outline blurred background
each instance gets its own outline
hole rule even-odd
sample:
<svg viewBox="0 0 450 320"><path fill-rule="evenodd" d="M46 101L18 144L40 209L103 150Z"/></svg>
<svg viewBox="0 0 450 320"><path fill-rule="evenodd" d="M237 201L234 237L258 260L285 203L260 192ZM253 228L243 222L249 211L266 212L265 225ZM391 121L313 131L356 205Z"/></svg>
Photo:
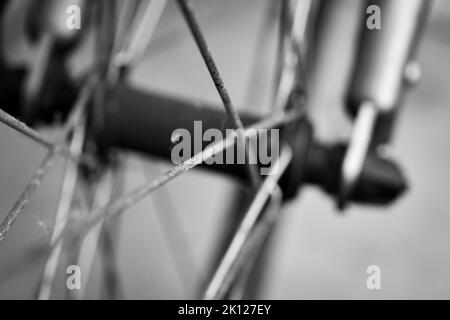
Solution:
<svg viewBox="0 0 450 320"><path fill-rule="evenodd" d="M305 187L298 198L285 206L271 248L268 274L259 295L265 299L450 299L450 167L450 37L450 2L438 0L435 4L420 53L423 70L422 83L408 96L396 133L394 153L407 173L411 186L406 196L389 208L353 206L345 214L337 213L334 201L317 189ZM239 187L235 181L205 171L194 171L176 180L166 188L140 203L121 219L120 229L117 233L118 249L117 257L123 299L180 299L191 297L194 291L192 284L205 277L216 247L213 240L221 230ZM268 109L273 83L276 32L275 24L266 30L265 47L261 49L258 35L270 9L269 0L199 0L194 2L200 21L234 103L242 110L263 113ZM190 34L175 4L169 1L148 52L131 77L134 87L220 106L220 101ZM343 114L343 94L352 58L352 36L349 30L356 20L353 16L355 0L344 0L334 15L343 18L346 25L334 31L330 41L323 44L326 49L313 81L309 109L320 139L329 141L348 137L349 125ZM59 161L37 193L10 235L0 248L0 270L36 242L48 241L53 226L64 161ZM5 126L0 124L0 218L7 214L45 153L41 148ZM32 298L42 269L42 262L37 262L0 284L0 299ZM170 164L136 155L127 155L125 189L131 190L167 169ZM86 291L86 299L97 299L102 291L101 263L96 261ZM377 264L381 269L381 290L369 291L366 286L366 268ZM60 282L56 286L55 298L64 298L65 267L61 265ZM177 234L164 217L170 211L183 235ZM189 268L178 269L179 259L189 260ZM267 60L254 69L256 57L261 55Z"/></svg>

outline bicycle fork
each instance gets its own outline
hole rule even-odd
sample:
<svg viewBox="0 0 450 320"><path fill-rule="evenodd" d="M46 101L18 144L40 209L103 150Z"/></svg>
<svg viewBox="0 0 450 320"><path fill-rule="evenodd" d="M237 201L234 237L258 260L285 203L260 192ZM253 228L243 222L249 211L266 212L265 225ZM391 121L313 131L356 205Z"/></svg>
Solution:
<svg viewBox="0 0 450 320"><path fill-rule="evenodd" d="M427 0L369 0L368 9L379 8L381 15L381 28L372 30L365 28L361 35L360 46L347 98L348 112L354 119L354 126L349 145L342 165L338 203L339 208L344 209L360 178L362 169L369 153L381 153L390 142L394 125L406 88L418 82L420 77L420 67L416 59L416 53L418 46L432 2Z"/></svg>

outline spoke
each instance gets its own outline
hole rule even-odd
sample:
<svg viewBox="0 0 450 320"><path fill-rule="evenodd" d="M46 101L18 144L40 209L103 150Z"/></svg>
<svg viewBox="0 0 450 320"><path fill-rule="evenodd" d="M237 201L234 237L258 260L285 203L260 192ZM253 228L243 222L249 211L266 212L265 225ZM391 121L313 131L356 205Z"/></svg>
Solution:
<svg viewBox="0 0 450 320"><path fill-rule="evenodd" d="M194 289L194 285L199 277L198 276L197 267L195 262L194 251L189 238L185 227L174 205L173 199L167 188L162 188L159 192L159 194L153 197L153 202L156 208L158 220L162 228L174 263L180 280L184 288L185 293L189 296L190 290Z"/></svg>
<svg viewBox="0 0 450 320"><path fill-rule="evenodd" d="M51 238L51 244L54 244L64 231L69 220L69 215L75 192L78 178L78 166L72 162L68 162L66 166L60 199L56 216L54 229ZM56 272L62 249L62 243L60 242L50 254L45 264L44 270L38 292L37 300L49 300L51 296L53 284ZM70 145L71 152L76 155L81 155L85 136L85 126L82 122L74 131Z"/></svg>
<svg viewBox="0 0 450 320"><path fill-rule="evenodd" d="M244 134L243 135L244 127L242 121L237 111L232 102L216 64L209 49L205 38L201 30L196 17L195 18L192 2L191 0L177 0L177 2L194 38L216 88L219 94L228 115L231 119L236 129L238 129L238 138L243 145L246 145L246 140ZM251 165L246 161L249 174L254 186L259 185L261 179L257 170L257 166ZM246 147L246 158L249 159L248 151Z"/></svg>
<svg viewBox="0 0 450 320"><path fill-rule="evenodd" d="M56 158L61 152L64 143L73 128L79 122L85 108L89 99L92 87L90 81L82 91L66 123L60 133L58 134L57 143L51 147L41 164L35 172L19 198L14 205L12 209L0 225L0 242L4 241L10 230L29 203L32 197L55 162ZM65 149L71 154L70 150Z"/></svg>
<svg viewBox="0 0 450 320"><path fill-rule="evenodd" d="M130 0L126 1L120 1L119 4L116 33L114 39L114 51L118 52L126 41L126 39L129 35L135 20L139 11L140 11L139 7L141 3L140 0Z"/></svg>
<svg viewBox="0 0 450 320"><path fill-rule="evenodd" d="M77 257L77 264L83 271L82 289L78 292L73 292L75 299L83 299L87 285L98 249L102 231L105 231L106 223L100 223L87 234L83 238L78 256ZM91 216L95 211L104 206L110 201L114 193L114 182L115 174L111 169L107 171L100 180L96 189L93 203L90 212Z"/></svg>
<svg viewBox="0 0 450 320"><path fill-rule="evenodd" d="M102 232L100 235L100 246L102 262L104 284L103 289L105 298L110 299L122 299L125 293L121 285L119 266L117 260L117 247L118 245L117 236L120 230L121 219L118 216L116 219L112 219L104 222ZM110 170L112 170L113 177L111 195L107 202L109 202L122 195L125 187L126 174L125 169L125 161L120 157Z"/></svg>
<svg viewBox="0 0 450 320"><path fill-rule="evenodd" d="M293 23L291 33L291 38L293 43L293 47L296 49L300 56L304 53L308 35L308 25L310 20L309 17L313 9L313 5L312 0L302 0L297 2L294 12Z"/></svg>
<svg viewBox="0 0 450 320"><path fill-rule="evenodd" d="M110 221L105 221L100 238L101 252L103 272L103 283L104 299L112 300L123 299L124 293L122 289L120 278L120 272L116 257L117 255L117 234L119 231L121 219L114 219Z"/></svg>
<svg viewBox="0 0 450 320"><path fill-rule="evenodd" d="M261 92L264 82L269 78L268 76L271 72L268 67L271 55L273 50L270 44L274 37L273 35L276 30L277 15L276 15L279 5L278 1L269 1L265 6L256 40L256 45L252 52L253 60L250 75L247 86L245 102L245 106L255 106L263 104L264 98Z"/></svg>
<svg viewBox="0 0 450 320"><path fill-rule="evenodd" d="M34 174L29 183L22 193L20 197L16 202L8 215L3 221L0 226L0 242L4 241L5 238L14 224L17 220L23 211L25 207L27 207L32 196L41 184L43 179L46 175L54 163L57 152L56 150L52 150L52 151L48 153Z"/></svg>
<svg viewBox="0 0 450 320"><path fill-rule="evenodd" d="M162 174L159 178L144 185L125 196L117 200L101 210L86 226L87 230L103 220L111 216L114 216L134 206L140 201L150 194L158 190L171 181L203 163L205 161L233 146L236 141L237 133L233 133L224 140L214 143L207 147L204 151L189 159L182 164L173 168ZM294 111L290 111L262 121L250 127L249 130L244 131L244 138L252 138L257 134L257 130L253 129L265 128L265 129L277 127L296 120L303 115L303 112Z"/></svg>
<svg viewBox="0 0 450 320"><path fill-rule="evenodd" d="M310 20L313 10L313 4L312 0L305 0L303 1L297 1L296 5L294 8L292 26L288 35L287 44L288 55L294 55L297 62L298 76L304 88L308 88L307 69L306 70L307 62L307 52L309 48L310 26Z"/></svg>
<svg viewBox="0 0 450 320"><path fill-rule="evenodd" d="M244 259L240 259L240 263L236 262L234 269L237 274L229 277L233 278L231 292L227 296L231 300L254 299L255 287L259 285L258 283L254 283L255 279L252 279L254 272L261 272L257 269L262 267L255 264L262 262L260 260L261 258L266 260L264 251L262 252L268 244L266 243L268 240L276 222L278 220L283 202L283 194L281 188L278 186L272 194L268 206L262 214L263 218L258 223L248 240L248 244L241 252L241 256L247 257Z"/></svg>
<svg viewBox="0 0 450 320"><path fill-rule="evenodd" d="M0 109L0 121L11 128L24 135L45 148L52 152L56 149L59 149L58 154L63 156L74 162L81 162L84 158L73 154L70 150L60 143L48 140L35 130L28 126L24 123ZM65 127L60 135L62 137L66 136L68 131L73 127L89 99L96 79L91 79L83 89L79 99L76 103L74 109L75 111L69 119Z"/></svg>
<svg viewBox="0 0 450 320"><path fill-rule="evenodd" d="M273 108L273 112L277 113L286 108L293 93L296 87L300 85L302 89L307 89L306 65L305 61L306 57L309 19L312 9L312 4L310 0L304 1L297 1L293 9L290 6L289 1L283 1L280 13L280 32L278 54L279 65L278 66L278 87L276 91L275 100Z"/></svg>
<svg viewBox="0 0 450 320"><path fill-rule="evenodd" d="M17 119L13 117L4 111L0 109L0 122L1 122L13 129L26 136L32 140L43 146L48 149L54 148L54 143L50 141L45 138L35 130L29 127L24 123Z"/></svg>
<svg viewBox="0 0 450 320"><path fill-rule="evenodd" d="M153 192L159 189L171 181L199 165L204 161L211 158L235 144L236 133L227 137L226 140L217 142L211 145L201 153L188 160L183 164L175 167L166 172L156 179L138 188L132 192L104 207L94 214L94 218L84 224L77 233L76 236L83 238L89 231L104 220L116 216L120 215L126 210L134 206L140 201ZM30 264L36 259L52 251L55 246L61 241L66 231L49 247L47 244L37 246L28 251L24 257L10 264L8 270L12 273L20 271L21 268L17 268L18 264L23 267ZM284 112L262 121L250 127L249 129L272 128L279 127L296 121L303 116L303 110L291 110L293 111ZM249 138L255 135L255 130L249 130L245 132ZM6 279L0 276L0 283Z"/></svg>
<svg viewBox="0 0 450 320"><path fill-rule="evenodd" d="M238 273L239 267L246 262L251 254L252 250L249 250L256 244L251 239L263 210L267 203L278 187L278 182L289 165L292 158L292 150L288 147L284 147L280 157L277 163L268 177L263 183L253 201L232 241L218 267L210 283L207 288L204 298L207 300L220 299L226 294ZM262 226L268 225L272 220L265 217ZM265 227L263 231L270 230Z"/></svg>
<svg viewBox="0 0 450 320"><path fill-rule="evenodd" d="M142 2L139 9L145 11L139 20L136 20L131 29L135 32L131 32L132 35L127 40L124 48L117 54L114 61L116 66L121 67L129 66L139 61L144 55L146 50L152 39L156 29L156 27L159 22L167 4L167 0L151 0L146 3Z"/></svg>

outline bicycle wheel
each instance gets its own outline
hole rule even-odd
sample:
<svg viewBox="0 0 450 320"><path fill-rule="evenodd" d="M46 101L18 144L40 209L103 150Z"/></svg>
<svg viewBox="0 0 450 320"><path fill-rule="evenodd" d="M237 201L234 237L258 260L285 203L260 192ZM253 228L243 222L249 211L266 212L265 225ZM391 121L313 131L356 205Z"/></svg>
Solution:
<svg viewBox="0 0 450 320"><path fill-rule="evenodd" d="M144 54L166 5L166 0L148 1L97 1L88 4L80 2L88 27L81 36L55 35L51 19L31 23L39 26L35 41L40 45L39 66L32 57L25 67L28 76L20 81L16 92L21 92L23 83L34 82L36 78L44 82L59 69L59 74L53 84L46 94L42 88L31 90L30 97L57 96L59 91L68 92L62 99L33 103L14 101L14 105L26 105L23 109L14 109L14 114L30 123L53 122L58 118L66 119L55 143L2 111L0 115L2 121L46 148L49 152L27 187L1 225L1 239L6 240L23 213L29 201L58 157L63 156L67 161L57 213L49 244L40 245L25 256L26 262L44 256L44 265L35 298L48 299L55 296L58 271L63 265L77 265L85 273L83 279L88 279L94 264L97 248L101 248L99 255L103 257L104 293L103 297L116 298L121 297L115 254L117 245L116 237L119 220L114 219L147 195L157 190L176 177L202 163L205 157L213 157L216 149L209 147L204 150L201 157L196 156L128 194L122 195L124 164L121 156L98 136L105 135L104 122L111 107L110 102L120 84L127 81L128 75ZM244 277L237 280L242 268L252 270L251 263L246 260L256 248L260 248L277 215L275 211L266 211L268 200L276 193L278 202L281 196L274 186L290 162L291 151L286 147L280 162L281 172L268 178L265 183L256 171L256 166L244 166L237 171L244 181L250 181L256 197L248 213L232 220L233 230L243 221L236 235L227 236L223 246L227 249L217 267L205 293L195 294L209 298L225 298L238 283L245 283L243 291L248 284ZM309 5L299 10L301 0L294 7L289 0L289 10L284 10L282 18L291 20L280 29L283 36L278 63L280 70L274 105L274 117L261 123L262 127L274 127L297 119L299 109L284 113L294 93L298 96L300 85L298 57L298 35L293 31L299 17L308 18ZM234 106L211 54L190 1L179 0L177 4L193 36L226 110L220 113L220 123L227 115L230 127L243 130L249 120L242 120ZM58 69L68 61L72 53L94 38L95 42L90 70L77 79L71 78L65 68ZM165 212L160 223L167 225L176 242L186 242L185 230L177 217ZM185 269L193 268L192 259L170 242L180 277L184 279L192 277ZM225 138L225 142L218 142L219 147L226 148L240 139L246 139L249 132ZM67 291L68 297L84 298L85 289L78 291ZM202 285L189 283L192 288L186 292L191 293ZM263 31L270 27L272 19L263 23ZM61 110L55 110L54 105L60 103L66 106ZM25 15L24 23L33 20ZM22 9L32 10L28 3ZM49 61L58 61L57 65L48 64ZM7 94L8 99L19 94ZM82 282L81 287L86 288L87 282ZM55 2L47 1L50 8ZM75 106L68 109L69 102ZM237 237L245 241L236 242Z"/></svg>

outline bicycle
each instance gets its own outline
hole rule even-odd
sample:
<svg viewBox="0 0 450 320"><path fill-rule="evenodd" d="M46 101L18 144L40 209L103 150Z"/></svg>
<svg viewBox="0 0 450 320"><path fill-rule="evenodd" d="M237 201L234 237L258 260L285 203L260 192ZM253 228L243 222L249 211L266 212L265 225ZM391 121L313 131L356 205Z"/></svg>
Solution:
<svg viewBox="0 0 450 320"><path fill-rule="evenodd" d="M0 113L0 121L13 128L47 149L48 153L21 196L0 226L0 240L4 242L36 190L58 156L68 160L54 227L49 244L39 245L25 255L21 264L15 261L11 268L28 265L41 256L45 257L44 269L35 298L48 300L53 294L55 279L63 250L68 246L69 259L90 275L98 246L101 250L106 289L109 299L121 296L115 259L116 235L120 216L144 198L195 167L202 167L239 179L247 188L252 200L242 215L247 201L241 197L234 214L220 241L217 261L199 296L208 299L240 298L256 295L258 279L263 274L264 256L283 203L295 197L303 184L317 185L334 198L342 210L352 201L370 204L389 204L398 198L407 188L402 172L395 162L381 154L382 147L389 143L401 97L406 88L404 71L412 83L418 71L413 59L429 7L430 1L416 0L367 1L367 5L375 4L388 13L382 30L361 30L361 47L349 93L349 115L355 119L355 125L349 145L327 145L315 140L313 127L307 116L308 92L308 61L312 59L320 14L329 3L305 0L271 3L268 19L278 16L279 36L276 61L276 84L270 117L238 113L211 53L190 0L177 0L176 4L190 31L226 111L219 111L168 96L146 93L131 87L127 82L130 71L144 55L167 4L167 0L135 1L78 1L83 13L83 31L70 32L55 23L55 15L33 16L35 3L23 1L23 22L29 41L36 43L36 56L14 69L2 60L1 103L12 106ZM173 132L180 127L192 133L196 120L201 120L205 127L219 129L222 133L231 128L237 130L212 144L203 143L201 151L130 193L123 194L123 158L117 150L129 150L169 160L174 142ZM260 158L257 164L205 164L211 159L243 142L247 145L259 135L253 129L281 129L280 156L266 178L257 173L263 165ZM92 69L76 81L67 73L67 58L88 36L95 37ZM31 127L37 123L64 123L54 143ZM46 10L60 14L67 2L60 6L49 0L44 3ZM84 214L77 216L71 208L75 201L84 203ZM85 291L67 292L69 298L84 298ZM0 10L16 13L6 0ZM182 230L172 218L170 224L181 235ZM180 267L180 275L189 263L185 258ZM251 159L253 150L249 148L245 154L245 160ZM183 253L178 251L175 258L183 259ZM267 149L276 148L268 143Z"/></svg>

